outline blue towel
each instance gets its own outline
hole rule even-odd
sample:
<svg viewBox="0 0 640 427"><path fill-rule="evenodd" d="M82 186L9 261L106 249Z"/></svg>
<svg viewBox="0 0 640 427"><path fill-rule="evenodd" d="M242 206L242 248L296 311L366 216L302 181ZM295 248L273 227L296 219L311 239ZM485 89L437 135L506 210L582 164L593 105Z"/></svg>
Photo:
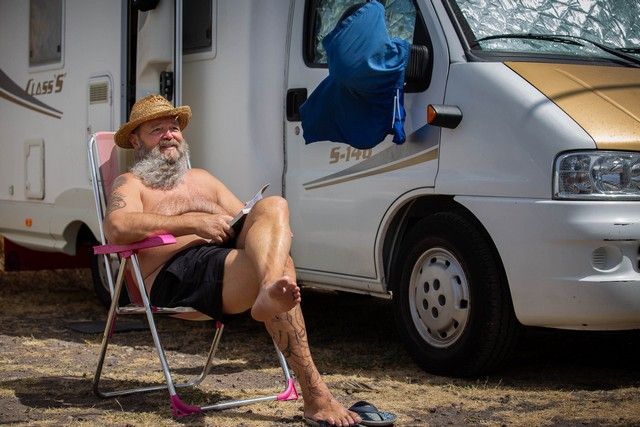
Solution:
<svg viewBox="0 0 640 427"><path fill-rule="evenodd" d="M404 121L406 115L403 104L404 74L409 55L410 45L405 40L389 37L384 20L384 7L376 0L365 4L349 17L340 22L322 41L328 56L329 76L321 82L300 109L305 142L309 143L327 140L346 143L356 148L363 149L371 148L381 142L387 134L394 134L393 141L399 144L405 142Z"/></svg>

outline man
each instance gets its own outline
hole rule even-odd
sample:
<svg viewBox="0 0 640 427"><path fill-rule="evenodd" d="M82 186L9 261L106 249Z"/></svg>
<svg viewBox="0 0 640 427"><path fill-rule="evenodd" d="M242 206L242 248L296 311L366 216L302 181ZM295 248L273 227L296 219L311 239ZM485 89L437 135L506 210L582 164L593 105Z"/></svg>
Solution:
<svg viewBox="0 0 640 427"><path fill-rule="evenodd" d="M252 317L263 322L293 369L302 389L305 419L330 425L345 426L359 423L361 418L337 402L322 379L311 357L303 318L300 307L300 290L296 284L294 264L289 255L291 240L287 203L282 197L268 197L258 202L248 215L240 232L236 235L228 223L244 204L220 181L204 170L188 168L188 146L181 133L191 118L191 108L184 106L175 108L162 96L152 95L139 100L133 107L130 118L115 134L115 141L121 147L135 149L136 163L129 172L115 179L109 200L105 224L105 233L109 241L116 244L127 244L153 235L168 233L175 235L178 243L145 250L138 255L152 304L168 306L191 306L214 318L221 319L225 316L251 310Z"/></svg>

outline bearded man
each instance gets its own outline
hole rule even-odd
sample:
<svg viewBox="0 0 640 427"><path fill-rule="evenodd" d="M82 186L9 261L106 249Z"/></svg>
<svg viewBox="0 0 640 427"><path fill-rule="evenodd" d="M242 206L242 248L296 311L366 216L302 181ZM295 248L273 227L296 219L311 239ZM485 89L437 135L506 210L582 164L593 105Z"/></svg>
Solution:
<svg viewBox="0 0 640 427"><path fill-rule="evenodd" d="M305 420L328 425L347 426L359 423L361 418L337 402L322 379L312 359L300 305L300 290L296 283L294 264L289 254L291 242L287 202L282 197L267 197L257 203L248 215L240 232L236 235L228 222L243 208L243 203L220 181L205 170L188 168L188 146L181 133L191 119L191 110L189 106L174 107L160 95L150 95L136 102L129 120L114 134L117 146L134 149L136 162L129 172L116 178L109 200L104 228L107 239L113 244L127 244L155 235L168 233L176 236L177 244L152 248L139 253L141 269L152 304L159 306L190 306L215 319L224 320L226 316L251 310L252 317L264 324L294 371L302 389Z"/></svg>

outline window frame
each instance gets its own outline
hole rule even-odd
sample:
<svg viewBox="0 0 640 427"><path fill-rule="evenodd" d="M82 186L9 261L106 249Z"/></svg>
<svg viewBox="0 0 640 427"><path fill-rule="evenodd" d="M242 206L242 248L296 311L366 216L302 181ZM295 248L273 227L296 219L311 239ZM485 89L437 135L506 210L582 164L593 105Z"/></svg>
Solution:
<svg viewBox="0 0 640 427"><path fill-rule="evenodd" d="M316 9L316 4L321 0L307 0L305 5L303 42L302 50L304 63L310 68L328 68L328 63L322 63L311 61L315 54L314 35L315 19L314 12ZM416 12L416 21L414 29L414 39L409 43L413 44L415 42L416 28L418 25L422 25L427 39L423 41L426 46L431 47L428 32L424 23L424 19L422 16L421 11L415 0L411 0Z"/></svg>
<svg viewBox="0 0 640 427"><path fill-rule="evenodd" d="M33 0L29 0L28 15L28 28L29 34L27 44L27 55L28 69L30 73L35 73L43 71L55 70L64 68L65 60L66 17L66 0L60 0L60 59L57 61L48 63L32 65L30 52L31 50L32 26L31 15L31 9Z"/></svg>
<svg viewBox="0 0 640 427"><path fill-rule="evenodd" d="M318 0L307 0L305 3L303 33L303 39L302 54L305 65L310 68L322 69L323 68L328 69L328 63L317 63L310 60L315 54L314 37L314 30L315 24L314 13ZM433 70L433 46L430 35L420 8L416 0L411 0L416 12L416 20L413 33L412 45L414 44L427 47L429 51L428 67ZM412 93L423 92L430 86L431 77L427 81L405 85L405 93Z"/></svg>
<svg viewBox="0 0 640 427"><path fill-rule="evenodd" d="M217 48L217 0L211 0L211 45L209 49L195 52L184 53L184 47L181 53L183 62L193 62L205 60L210 60L216 58ZM183 9L183 28L185 23L184 20L184 6ZM183 38L183 43L185 42L182 34L179 35Z"/></svg>
<svg viewBox="0 0 640 427"><path fill-rule="evenodd" d="M595 65L622 66L629 66L625 60L617 58L613 58L573 55L550 52L531 52L499 50L483 50L478 47L471 47L476 41L476 37L467 20L456 1L444 0L443 4L464 50L466 59L470 62L500 62L515 61L576 64Z"/></svg>

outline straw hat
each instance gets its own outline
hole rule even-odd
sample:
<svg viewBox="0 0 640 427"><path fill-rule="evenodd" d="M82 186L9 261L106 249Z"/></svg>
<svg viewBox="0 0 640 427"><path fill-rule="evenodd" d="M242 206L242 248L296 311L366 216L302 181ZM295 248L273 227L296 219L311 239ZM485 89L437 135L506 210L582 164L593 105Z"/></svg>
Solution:
<svg viewBox="0 0 640 427"><path fill-rule="evenodd" d="M182 131L187 126L192 114L189 106L174 107L168 100L159 95L149 95L137 101L134 105L131 112L129 122L123 124L115 134L114 138L117 145L123 148L133 148L129 140L129 136L139 125L150 120L166 117L176 117Z"/></svg>

